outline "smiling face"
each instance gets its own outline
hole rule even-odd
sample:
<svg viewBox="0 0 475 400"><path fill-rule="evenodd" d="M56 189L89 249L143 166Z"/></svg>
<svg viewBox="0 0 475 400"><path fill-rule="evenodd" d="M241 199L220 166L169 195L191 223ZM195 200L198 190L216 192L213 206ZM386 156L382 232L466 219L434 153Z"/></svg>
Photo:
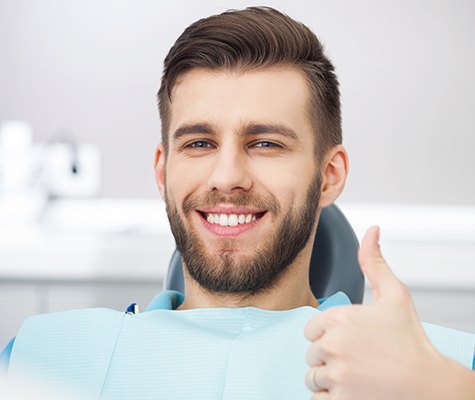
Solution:
<svg viewBox="0 0 475 400"><path fill-rule="evenodd" d="M183 75L177 82L172 94L168 154L161 147L157 152L156 171L157 181L166 202L171 227L189 275L201 286L213 292L256 293L272 287L289 268L304 248L313 244L308 240L313 236L322 179L315 157L315 133L308 117L309 91L303 74L294 68L270 67L263 69L240 72L195 69Z"/></svg>

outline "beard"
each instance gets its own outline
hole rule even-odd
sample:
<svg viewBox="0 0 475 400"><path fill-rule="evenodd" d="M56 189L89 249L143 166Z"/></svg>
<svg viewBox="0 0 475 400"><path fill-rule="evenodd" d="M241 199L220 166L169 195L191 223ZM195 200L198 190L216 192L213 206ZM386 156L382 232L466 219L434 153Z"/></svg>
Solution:
<svg viewBox="0 0 475 400"><path fill-rule="evenodd" d="M295 209L290 209L285 215L269 237L261 243L251 255L237 257L235 251L235 244L233 239L222 239L219 254L206 254L205 245L203 241L192 227L187 228L175 205L165 196L167 213L171 228L177 247L181 254L187 272L201 287L213 292L253 295L270 289L277 283L279 279L289 268L308 242L312 234L316 219L317 210L320 197L322 179L321 174L318 170L308 189L304 203ZM230 196L217 192L209 192L202 196L191 194L186 197L183 202L183 211L189 221L191 214L201 208L216 206L220 203L225 203L265 210L275 217L280 214L280 207L276 198L272 195L264 197L246 192Z"/></svg>

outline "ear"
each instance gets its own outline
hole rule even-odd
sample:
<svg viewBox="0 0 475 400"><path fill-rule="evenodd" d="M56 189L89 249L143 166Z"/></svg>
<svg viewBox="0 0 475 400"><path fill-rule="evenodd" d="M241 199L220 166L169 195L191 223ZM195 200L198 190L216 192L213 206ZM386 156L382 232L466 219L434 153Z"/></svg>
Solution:
<svg viewBox="0 0 475 400"><path fill-rule="evenodd" d="M165 165L166 157L165 150L162 143L157 148L155 154L154 167L155 175L155 179L162 198L165 199Z"/></svg>
<svg viewBox="0 0 475 400"><path fill-rule="evenodd" d="M348 156L346 151L342 145L337 145L328 150L324 161L322 172L322 180L321 193L319 207L322 208L329 206L336 200L343 190L348 173L349 167Z"/></svg>

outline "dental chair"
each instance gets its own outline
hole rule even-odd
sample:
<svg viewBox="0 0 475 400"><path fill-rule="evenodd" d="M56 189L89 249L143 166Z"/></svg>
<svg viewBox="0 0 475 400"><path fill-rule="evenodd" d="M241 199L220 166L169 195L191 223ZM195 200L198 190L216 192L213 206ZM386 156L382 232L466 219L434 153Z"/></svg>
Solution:
<svg viewBox="0 0 475 400"><path fill-rule="evenodd" d="M357 257L358 247L358 241L354 232L348 221L336 205L332 205L322 210L312 251L309 276L311 288L316 298L326 298L339 291L346 293L354 305L362 303L364 292L364 277L360 269ZM182 258L177 248L172 256L164 284L164 290L175 290L184 293L184 284Z"/></svg>

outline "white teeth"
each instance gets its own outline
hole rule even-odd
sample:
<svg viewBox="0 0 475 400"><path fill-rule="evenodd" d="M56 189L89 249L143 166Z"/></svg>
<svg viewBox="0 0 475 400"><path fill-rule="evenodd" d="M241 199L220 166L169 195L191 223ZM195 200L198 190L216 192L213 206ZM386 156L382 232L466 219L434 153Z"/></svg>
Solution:
<svg viewBox="0 0 475 400"><path fill-rule="evenodd" d="M237 226L238 224L238 216L235 214L230 214L228 218L228 225L231 226Z"/></svg>
<svg viewBox="0 0 475 400"><path fill-rule="evenodd" d="M220 214L219 217L219 225L224 226L228 226L228 216L225 214Z"/></svg>
<svg viewBox="0 0 475 400"><path fill-rule="evenodd" d="M256 215L250 214L244 215L246 214L207 214L206 219L209 223L216 224L222 226L236 226L242 224L247 224L256 221L257 219Z"/></svg>

